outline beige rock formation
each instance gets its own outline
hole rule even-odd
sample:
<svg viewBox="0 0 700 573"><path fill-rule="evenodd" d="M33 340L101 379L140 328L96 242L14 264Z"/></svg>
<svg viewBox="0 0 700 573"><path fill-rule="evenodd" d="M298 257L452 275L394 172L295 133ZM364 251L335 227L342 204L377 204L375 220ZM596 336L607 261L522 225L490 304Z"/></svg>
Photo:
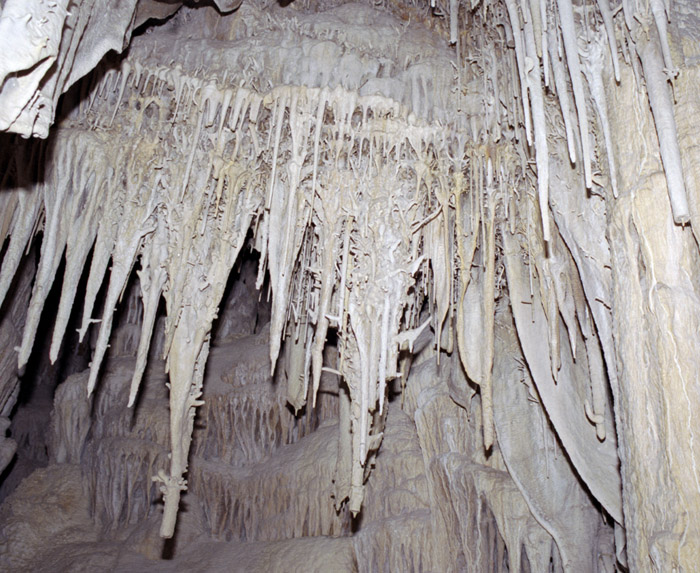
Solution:
<svg viewBox="0 0 700 573"><path fill-rule="evenodd" d="M406 0L346 3L340 0L178 2L174 0L1 0L0 21L0 253L0 418L1 440L0 563L9 570L111 570L380 571L691 571L700 563L700 475L698 467L700 272L697 154L700 13L692 0Z"/></svg>

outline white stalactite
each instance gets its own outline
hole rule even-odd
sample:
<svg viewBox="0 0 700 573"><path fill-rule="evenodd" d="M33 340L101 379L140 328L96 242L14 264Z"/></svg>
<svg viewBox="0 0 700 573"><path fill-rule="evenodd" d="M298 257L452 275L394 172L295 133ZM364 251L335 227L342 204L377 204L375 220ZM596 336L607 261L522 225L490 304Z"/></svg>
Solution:
<svg viewBox="0 0 700 573"><path fill-rule="evenodd" d="M211 39L173 37L171 68L163 68L155 33L138 36L119 66L92 87L78 115L66 119L45 180L35 184L18 174L16 195L0 198L7 207L0 226L10 237L0 273L0 302L5 298L28 244L43 225L42 251L19 358L20 365L28 361L44 305L64 253L66 269L50 357L57 358L85 261L93 248L80 335L83 340L92 322L100 323L87 390L92 393L108 349L115 310L137 260L144 315L128 402L133 407L144 372L161 296L167 303L164 352L170 379L170 468L159 475L166 501L161 535L172 537L182 492L187 488L188 457L213 325L229 275L250 231L261 258L256 286L263 286L268 272L273 302L269 354L273 372L284 342L290 358L289 400L297 410L311 396L315 407L324 368L343 377L336 504L346 499L351 513L360 511L387 414L389 381L398 376L399 353L433 328L436 360L451 353L452 316L456 312L457 346L466 375L480 387L484 446L495 456L493 381L497 303L508 292L524 352L524 368L531 370L545 409L580 476L613 519L622 524L618 461L605 389L604 367L616 359L600 351L594 327L586 319L591 300L572 301L569 290L581 288L556 273L584 274L574 263L562 263L560 229L550 222L550 191L558 184L560 120L550 94L558 97L570 162L591 189L596 161L591 148L591 133L603 135L613 198L618 195L615 156L604 83L604 54L610 54L615 81L621 78L614 14L606 0L585 7L601 13L591 20L593 43L582 48L583 35L572 0L505 0L507 14L492 15L493 3L462 10L476 23L487 13L506 26L493 55L484 53L492 39L484 26L477 51L471 29L459 27L460 1L449 0L449 20L430 30L386 16L396 29L390 40L378 37L352 44L353 28L336 13L317 21L300 11L297 21L278 14L264 21L256 6L240 13L269 36L227 44L226 58L211 54ZM639 55L656 128L675 222L684 225L690 220L669 81L674 76L666 26L669 13L661 0L651 0L646 32L638 27L629 1L623 0L622 11ZM577 416L597 426L592 461L576 437L565 434L565 415L554 411L562 394L576 404ZM579 383L584 368L590 372L590 402L566 395L567 376ZM323 368L326 340L331 329L337 329L339 364ZM101 320L91 317L110 261L112 265ZM536 189L542 232L532 224ZM267 60L271 36L280 48ZM598 114L589 121L587 107L591 100ZM516 70L521 87L508 86ZM587 356L575 350L582 336ZM513 109L514 98L522 107L522 119ZM403 42L413 31L421 42ZM47 160L23 157L21 165ZM559 333L561 319L569 334Z"/></svg>
<svg viewBox="0 0 700 573"><path fill-rule="evenodd" d="M658 46L658 42L652 37L647 39L641 38L637 41L637 50L640 56L649 100L658 137L661 157L663 163L674 222L680 225L684 225L690 222L690 217L677 131L673 108L673 102L667 84L667 77L664 71L663 61Z"/></svg>
<svg viewBox="0 0 700 573"><path fill-rule="evenodd" d="M591 189L592 181L591 153L589 135L589 123L583 82L578 49L577 35L572 4L571 0L557 0L561 31L565 51L568 70L573 90L575 106L577 111L582 154L585 186Z"/></svg>

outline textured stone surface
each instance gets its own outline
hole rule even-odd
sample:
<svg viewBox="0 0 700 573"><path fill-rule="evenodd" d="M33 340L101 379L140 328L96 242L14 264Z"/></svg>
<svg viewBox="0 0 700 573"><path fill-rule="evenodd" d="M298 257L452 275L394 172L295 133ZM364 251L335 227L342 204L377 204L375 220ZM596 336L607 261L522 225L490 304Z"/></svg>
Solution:
<svg viewBox="0 0 700 573"><path fill-rule="evenodd" d="M51 463L25 480L2 507L7 566L41 567L43 537L59 546L57 568L89 569L102 559L123 571L197 562L209 569L250 549L249 570L275 570L307 555L309 569L334 558L337 569L382 570L686 570L700 562L698 446L699 204L697 143L698 19L692 0L519 2L515 0L360 2L298 0L286 6L256 0L187 4L169 0L2 1L0 7L0 129L45 141L0 134L0 341L0 465L11 464L2 491L8 493L33 466ZM73 531L35 524L36 514L64 503L72 506ZM199 556L194 543L207 541L212 554ZM71 375L88 354L91 369ZM11 361L17 346L21 385ZM79 481L88 502L76 502ZM88 512L100 531L87 531ZM24 541L12 535L32 529Z"/></svg>

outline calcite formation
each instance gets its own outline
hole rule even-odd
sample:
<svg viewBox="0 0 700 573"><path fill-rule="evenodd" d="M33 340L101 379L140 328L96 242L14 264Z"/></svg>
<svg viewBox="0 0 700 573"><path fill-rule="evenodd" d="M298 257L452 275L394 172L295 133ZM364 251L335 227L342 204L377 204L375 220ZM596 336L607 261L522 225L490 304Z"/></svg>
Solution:
<svg viewBox="0 0 700 573"><path fill-rule="evenodd" d="M0 153L3 338L0 420L9 420L19 387L10 349L16 345L21 373L40 347L42 314L55 316L48 357L58 360L77 303L82 307L78 338L92 345L90 370L67 379L56 391L50 439L52 463L82 466L93 517L113 530L153 518L157 494L164 495L160 536L173 537L184 491L201 508L203 529L211 539L268 542L323 535L354 537L338 555L361 570L516 570L602 571L691 569L700 559L700 480L697 469L698 329L700 322L696 129L700 17L690 1L459 0L358 3L298 1L287 6L253 0L202 5L156 0L56 2L4 0L0 14L0 128L4 131ZM241 292L260 303L226 304L229 280L252 250L258 265ZM15 446L5 438L0 459L7 466ZM36 269L25 254L34 245L39 251Z"/></svg>

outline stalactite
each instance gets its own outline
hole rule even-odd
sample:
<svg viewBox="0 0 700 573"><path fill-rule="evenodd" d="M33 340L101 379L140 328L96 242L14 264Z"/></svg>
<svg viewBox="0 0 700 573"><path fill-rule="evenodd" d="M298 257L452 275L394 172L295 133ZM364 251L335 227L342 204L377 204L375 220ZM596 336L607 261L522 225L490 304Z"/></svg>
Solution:
<svg viewBox="0 0 700 573"><path fill-rule="evenodd" d="M651 11L658 34L664 65L664 71L667 75L669 79L673 79L677 73L674 67L669 44L668 39L667 21L670 20L670 15L665 4L664 0L650 0L649 7Z"/></svg>
<svg viewBox="0 0 700 573"><path fill-rule="evenodd" d="M674 221L677 225L684 225L690 222L687 194L685 185L676 125L673 109L673 102L666 83L667 77L664 72L664 64L659 54L658 41L651 33L642 32L637 40L637 51L641 60L649 100L659 141L659 148L664 168Z"/></svg>
<svg viewBox="0 0 700 573"><path fill-rule="evenodd" d="M584 59L584 70L590 90L591 95L598 117L600 127L602 131L607 159L610 185L613 197L617 198L618 194L617 178L615 157L610 130L610 124L608 118L608 108L603 79L603 73L604 65L603 56L602 37L596 36L589 42Z"/></svg>
<svg viewBox="0 0 700 573"><path fill-rule="evenodd" d="M133 406L146 365L151 338L157 315L160 299L167 280L167 275L165 267L167 255L167 240L165 236L165 227L163 221L159 219L156 230L149 235L142 257L142 268L138 273L143 305L143 319L135 366L130 388L128 403L129 407Z"/></svg>
<svg viewBox="0 0 700 573"><path fill-rule="evenodd" d="M143 235L152 232L152 228L141 229L141 205L136 204L137 209L127 209L122 214L121 220L124 225L117 232L117 240L112 253L112 264L109 284L105 301L105 306L91 366L91 372L88 384L88 394L91 394L94 389L101 364L107 349L112 327L112 322L118 299L120 299L134 264ZM126 207L134 204L127 203Z"/></svg>
<svg viewBox="0 0 700 573"><path fill-rule="evenodd" d="M457 229L457 245L458 261L460 272L460 292L457 311L457 340L460 359L465 371L469 372L470 368L468 362L471 358L470 354L472 341L467 339L472 330L466 326L468 308L478 308L480 307L471 307L470 300L465 298L472 280L471 268L478 241L480 222L480 209L475 209L468 213L463 212L466 199L462 197L466 190L461 189L461 172L457 177L457 183L456 187L459 193L455 197ZM469 242L464 244L469 237Z"/></svg>
<svg viewBox="0 0 700 573"><path fill-rule="evenodd" d="M67 325L69 321L79 282L97 232L97 226L96 221L100 214L100 198L104 189L102 177L94 174L106 171L106 166L97 164L97 157L92 154L88 163L96 169L88 181L78 181L78 185L82 186L82 194L76 208L80 210L74 218L75 223L69 227L65 256L66 262L60 299L50 350L50 358L52 362L56 361Z"/></svg>
<svg viewBox="0 0 700 573"><path fill-rule="evenodd" d="M515 0L504 0L508 11L515 47L516 60L520 82L522 103L527 141L529 145L533 144L527 79L527 65L525 53L525 43L523 39L523 31L518 9Z"/></svg>
<svg viewBox="0 0 700 573"><path fill-rule="evenodd" d="M494 442L493 428L492 376L494 357L494 320L495 280L495 265L496 203L495 190L492 185L491 161L489 161L487 180L487 191L488 203L485 210L488 214L486 222L482 245L485 251L485 266L482 286L483 290L485 344L482 371L483 378L481 384L482 421L484 434L484 447L489 450Z"/></svg>
<svg viewBox="0 0 700 573"><path fill-rule="evenodd" d="M99 226L96 236L84 299L81 329L78 330L81 343L87 333L91 323L96 321L92 317L92 311L107 268L116 239L118 218L121 211L120 205L124 198L122 190L116 183L117 174L113 173L105 195L102 199L107 207L103 212L105 216L99 221Z"/></svg>
<svg viewBox="0 0 700 573"><path fill-rule="evenodd" d="M36 154L43 155L43 146L36 145L31 148L31 156L27 159L25 146L19 147L15 160L16 168L18 174L15 206L13 210L5 211L5 216L11 215L11 222L9 226L5 226L9 237L9 244L3 258L0 273L0 304L4 301L13 279L19 268L24 253L35 231L42 213L42 197L31 185L28 175L36 171L40 158L36 158Z"/></svg>
<svg viewBox="0 0 700 573"><path fill-rule="evenodd" d="M75 197L69 193L69 184L54 171L52 179L53 185L43 193L43 204L45 221L44 238L41 249L41 256L35 280L22 341L19 351L18 364L20 369L24 367L29 359L38 327L42 309L48 295L61 261L67 238L69 224L64 223L63 216L68 217ZM62 147L60 152L62 156L56 163L54 169L59 169L58 164L71 164L71 154L76 150L69 144Z"/></svg>
<svg viewBox="0 0 700 573"><path fill-rule="evenodd" d="M539 289L534 289L531 296L527 296L527 272L522 261L517 237L504 232L506 267L510 297L515 303L512 308L519 339L532 376L545 409L578 473L597 498L618 523L622 522L621 488L610 484L620 479L617 468L617 455L612 440L598 441L595 435L575 433L573 424L590 427L584 413L583 401L588 391L589 368L583 370L580 360L575 363L579 366L574 368L573 359L562 353L562 366L556 383L552 375L553 369L548 353L542 353L536 341L548 339L549 321L559 320L558 313L548 317ZM577 407L557 405L558 400L577 402ZM598 453L592 458L582 452L594 448ZM573 418L569 413L578 410L578 418ZM572 387L573 383L580 387L576 392ZM601 475L608 475L610 480L601 479ZM521 301L530 301L526 308Z"/></svg>
<svg viewBox="0 0 700 573"><path fill-rule="evenodd" d="M591 156L589 134L589 123L578 49L577 35L572 4L572 0L557 0L558 11L561 28L561 35L565 50L567 65L573 91L575 106L577 111L585 185L589 189L592 184L592 177Z"/></svg>
<svg viewBox="0 0 700 573"><path fill-rule="evenodd" d="M83 268L92 249L80 335L83 340L92 322L100 323L87 391L93 392L110 340L115 309L137 261L144 318L127 404L133 407L143 377L161 296L166 303L164 356L170 378L170 466L167 470L159 448L111 460L109 484L92 484L112 520L131 519L130 505L144 513L143 484L127 480L124 467L135 464L158 473L166 501L161 535L172 536L181 493L186 488L190 442L197 457L206 448L193 437L194 413L200 405L211 333L227 280L250 231L261 256L257 286L270 282L272 301L268 367L286 366L289 401L296 410L317 404L322 373L329 370L343 377L335 499L356 514L362 506L367 480L383 438L391 380L399 376L399 356L432 327L436 362L451 354L452 317L456 311L457 346L465 371L481 392L470 396L464 382L458 404L479 403L484 447L500 460L493 429L498 408L493 397L497 300L508 290L525 361L547 416L585 484L618 525L623 523L617 448L604 373L618 402L610 310L604 310L609 292L605 253L589 254L567 209L552 199L566 169L583 174L583 188L609 183L593 175L601 160L591 153L591 133L602 133L613 205L618 195L615 155L606 93L605 54L610 53L614 80L621 80L614 12L606 0L585 7L587 48L572 0L505 0L504 40L488 55L492 31L477 24L497 10L491 2L468 11L476 30L459 28L460 2L449 2L449 22L415 32L418 41L402 42L414 25L391 17L386 38L358 38L342 7L323 17L262 16L257 6L239 15L260 33L226 45L225 59L213 48L215 40L180 36L165 23L176 67L163 68L155 33L135 38L128 56L95 85L70 128L60 126L55 150L32 151L37 157L16 156L17 167L47 161L47 180L34 184L20 173L0 226L10 237L0 273L0 301L5 297L28 243L43 228L42 251L19 358L20 366L29 360L41 313L65 252L66 268L50 357L56 360ZM621 8L640 60L657 132L675 222L684 225L690 220L669 81L675 77L667 35L668 10L660 0L651 0L651 14L638 15L626 0ZM523 525L506 522L507 504L524 504L504 468L455 469L442 459L430 478L471 490L492 514L499 531L489 538L488 552L508 550L512 568L518 568ZM221 507L205 506L210 529L216 535L254 536L264 528L248 506L230 496L230 472L202 465L188 480L203 492L209 485L226 499ZM213 400L201 413L228 424L236 411L248 412L272 446L291 443L290 428L278 429L283 404L242 392L233 405ZM339 522L311 491L299 503L311 517L305 531L287 521L276 530L280 536L337 533ZM248 436L239 440L241 452L226 455L260 460L268 451ZM245 476L253 496L275 496L281 476L261 484ZM324 367L324 349L331 329L338 337L339 364ZM529 544L533 563L549 563L547 535ZM416 548L400 546L400 567L422 567ZM110 261L111 267L101 319L91 316ZM557 142L562 122L571 165L562 165ZM106 495L114 487L127 491L126 507ZM82 437L63 437L68 458ZM218 433L209 447L222 449L230 435ZM126 453L129 438L120 435L110 445ZM498 85L517 71L520 88ZM559 543L565 568L575 560ZM357 542L362 551L377 548L366 538ZM589 122L587 103L591 101L598 115ZM519 91L519 112L507 99ZM367 19L378 13L352 8ZM531 221L539 207L541 229ZM481 520L473 506L465 514ZM591 205L571 202L581 212ZM282 48L268 54L271 41Z"/></svg>
<svg viewBox="0 0 700 573"><path fill-rule="evenodd" d="M549 193L549 147L547 137L547 133L540 67L535 40L536 40L532 24L532 14L525 18L524 32L526 51L530 63L526 75L528 88L531 95L531 103L535 153L536 157L538 194L544 241L550 242ZM524 10L528 10L526 5Z"/></svg>
<svg viewBox="0 0 700 573"><path fill-rule="evenodd" d="M613 18L613 14L610 7L609 0L597 0L597 4L601 14L603 21L608 41L609 48L613 65L614 75L615 81L619 83L620 79L619 61L617 43Z"/></svg>
<svg viewBox="0 0 700 573"><path fill-rule="evenodd" d="M576 164L576 141L573 129L572 120L571 103L566 81L566 70L557 52L560 45L559 39L560 37L557 27L552 22L548 29L548 35L550 51L550 58L556 91L557 99L559 103L564 124L569 155L569 158L572 164Z"/></svg>

